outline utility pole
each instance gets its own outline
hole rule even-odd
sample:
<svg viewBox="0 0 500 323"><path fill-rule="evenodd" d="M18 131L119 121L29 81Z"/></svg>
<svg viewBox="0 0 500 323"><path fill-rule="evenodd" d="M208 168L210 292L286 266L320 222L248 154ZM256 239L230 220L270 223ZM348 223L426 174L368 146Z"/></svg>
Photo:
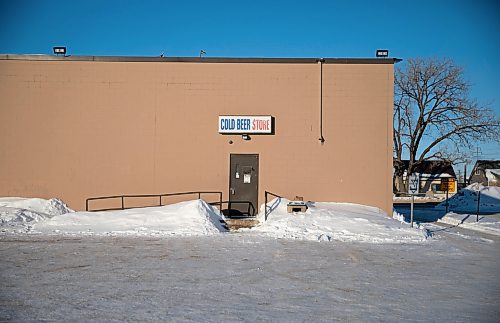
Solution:
<svg viewBox="0 0 500 323"><path fill-rule="evenodd" d="M480 148L479 147L478 145L476 148L476 152L473 153L475 159L476 158L477 160L480 159L482 153Z"/></svg>

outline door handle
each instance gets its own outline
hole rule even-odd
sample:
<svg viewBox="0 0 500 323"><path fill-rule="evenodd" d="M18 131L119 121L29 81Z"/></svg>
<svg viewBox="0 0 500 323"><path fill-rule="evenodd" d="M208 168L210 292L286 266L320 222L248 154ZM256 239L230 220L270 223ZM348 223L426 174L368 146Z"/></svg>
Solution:
<svg viewBox="0 0 500 323"><path fill-rule="evenodd" d="M235 193L235 192L234 188L230 188L231 194L234 195Z"/></svg>

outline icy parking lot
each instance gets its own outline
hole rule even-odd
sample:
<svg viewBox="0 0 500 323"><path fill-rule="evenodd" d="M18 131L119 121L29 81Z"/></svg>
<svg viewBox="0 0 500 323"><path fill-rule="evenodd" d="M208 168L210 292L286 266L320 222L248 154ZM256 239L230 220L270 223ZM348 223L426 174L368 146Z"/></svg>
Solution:
<svg viewBox="0 0 500 323"><path fill-rule="evenodd" d="M0 198L0 320L29 321L274 321L496 321L500 315L500 279L499 235L465 230L453 224L431 223L412 228L396 213L393 219L377 208L343 203L310 203L306 213L288 213L285 199L271 201L268 219L251 229L229 232L221 225L219 211L201 200L188 201L166 206L105 212L74 212L58 199L9 198Z"/></svg>
<svg viewBox="0 0 500 323"><path fill-rule="evenodd" d="M112 320L213 321L318 321L322 320L359 321L496 321L500 315L500 281L498 277L500 261L497 237L463 232L435 226L432 242L417 244L373 244L335 241L325 242L271 238L249 233L243 233L188 237L112 237L92 236L72 237L37 235L0 236L0 320L30 321L35 320L64 321Z"/></svg>

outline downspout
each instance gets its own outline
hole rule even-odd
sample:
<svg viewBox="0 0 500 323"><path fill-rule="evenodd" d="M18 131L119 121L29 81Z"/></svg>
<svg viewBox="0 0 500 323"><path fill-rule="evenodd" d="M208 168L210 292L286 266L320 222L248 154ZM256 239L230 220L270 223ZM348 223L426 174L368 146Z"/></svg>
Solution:
<svg viewBox="0 0 500 323"><path fill-rule="evenodd" d="M319 123L320 136L318 140L320 141L321 145L323 145L325 141L324 137L323 136L323 64L326 60L324 58L323 58L316 59L320 66L320 105L319 103L320 109L319 117L320 125Z"/></svg>

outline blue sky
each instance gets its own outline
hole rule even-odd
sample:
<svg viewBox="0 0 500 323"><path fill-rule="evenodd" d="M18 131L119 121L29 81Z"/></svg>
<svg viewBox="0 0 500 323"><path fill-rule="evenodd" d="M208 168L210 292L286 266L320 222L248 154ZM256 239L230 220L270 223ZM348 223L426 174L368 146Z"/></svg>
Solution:
<svg viewBox="0 0 500 323"><path fill-rule="evenodd" d="M83 55L159 56L162 52L167 56L197 56L202 48L208 56L237 57L373 57L377 48L389 49L392 57L404 58L419 57L449 57L465 68L465 77L473 84L472 95L482 103L489 104L500 114L500 1L491 0L459 1L394 1L390 0L368 1L169 1L119 1L93 0L53 1L0 0L0 53L29 54L51 54L53 45L68 46L68 55ZM500 145L498 141L481 147L484 158L500 158Z"/></svg>

